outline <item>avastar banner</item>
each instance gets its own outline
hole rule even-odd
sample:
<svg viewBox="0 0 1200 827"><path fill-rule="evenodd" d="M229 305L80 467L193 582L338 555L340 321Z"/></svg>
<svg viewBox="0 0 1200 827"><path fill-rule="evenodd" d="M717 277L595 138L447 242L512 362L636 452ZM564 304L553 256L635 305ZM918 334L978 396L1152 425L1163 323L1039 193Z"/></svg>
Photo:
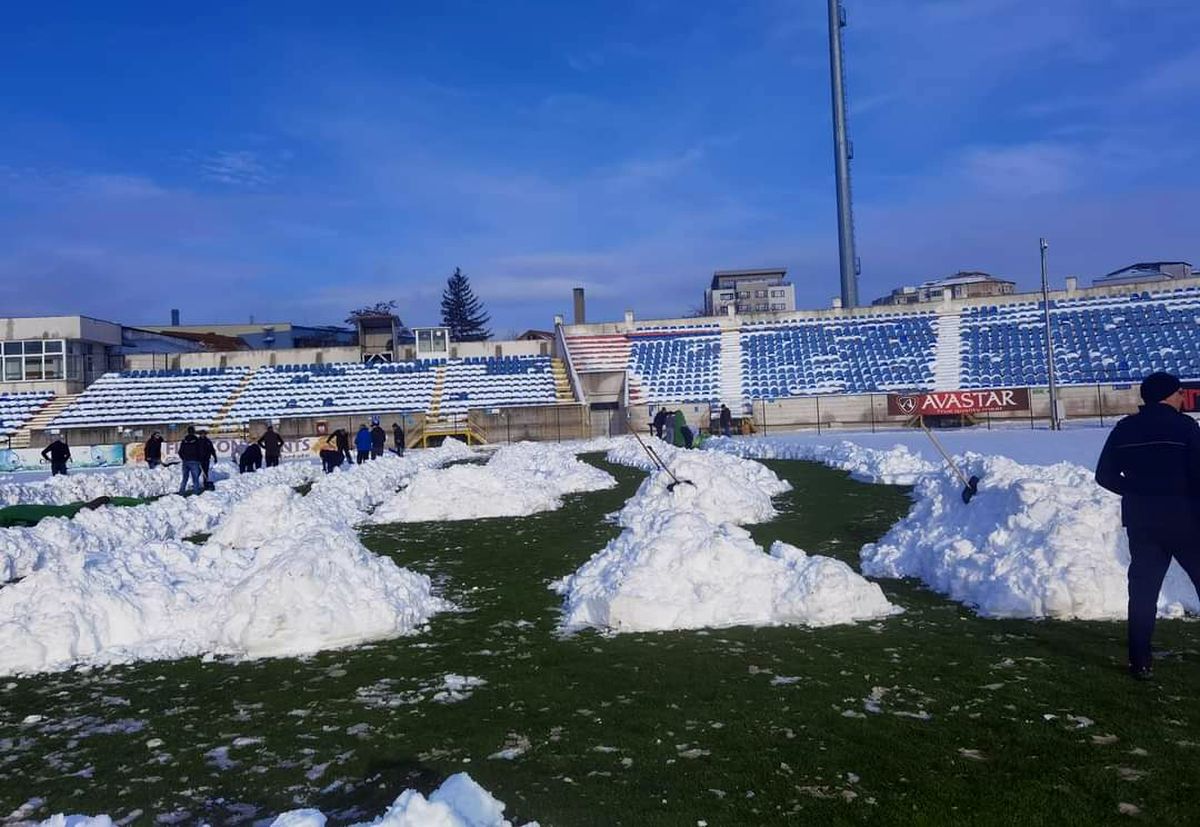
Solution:
<svg viewBox="0 0 1200 827"><path fill-rule="evenodd" d="M895 416L940 415L1029 410L1030 404L1028 388L1015 389L954 391L908 394L888 394L888 414Z"/></svg>

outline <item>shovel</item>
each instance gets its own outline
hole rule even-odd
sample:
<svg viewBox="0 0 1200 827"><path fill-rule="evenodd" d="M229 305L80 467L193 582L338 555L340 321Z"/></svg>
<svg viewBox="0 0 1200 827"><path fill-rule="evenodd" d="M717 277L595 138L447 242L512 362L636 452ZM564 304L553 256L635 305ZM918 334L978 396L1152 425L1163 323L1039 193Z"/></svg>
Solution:
<svg viewBox="0 0 1200 827"><path fill-rule="evenodd" d="M636 429L631 429L637 440L641 446L647 453L655 464L669 475L673 481L667 487L667 491L673 491L679 484L686 484L694 486L694 482L687 480L679 480L661 459L655 450L643 440Z"/></svg>
<svg viewBox="0 0 1200 827"><path fill-rule="evenodd" d="M964 485L961 497L964 504L969 504L978 491L979 477L974 475L968 478L953 460L925 423L923 417L919 417L921 428L949 466Z"/></svg>

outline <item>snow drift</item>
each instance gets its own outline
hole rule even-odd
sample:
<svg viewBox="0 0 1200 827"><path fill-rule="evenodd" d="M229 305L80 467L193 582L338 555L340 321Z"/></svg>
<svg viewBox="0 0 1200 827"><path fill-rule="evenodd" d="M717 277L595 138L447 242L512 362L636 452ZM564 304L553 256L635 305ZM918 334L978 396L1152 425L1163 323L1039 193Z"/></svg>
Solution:
<svg viewBox="0 0 1200 827"><path fill-rule="evenodd" d="M369 822L360 822L354 827L513 827L503 816L505 804L495 798L466 773L459 773L448 778L427 798L414 789L405 790L381 816ZM270 827L325 827L327 817L317 809L300 809L283 813L270 822ZM41 822L39 827L112 827L114 822L107 816L66 816L59 814ZM537 827L536 823L530 823L525 827Z"/></svg>
<svg viewBox="0 0 1200 827"><path fill-rule="evenodd" d="M868 582L840 560L810 555L785 543L775 543L768 554L738 524L762 522L777 514L770 498L790 488L764 466L726 454L678 450L654 440L652 445L678 479L689 481L672 487L671 476L659 470L650 475L616 518L625 531L574 573L551 586L564 597L563 628L572 629L590 626L620 632L731 626L800 624L823 626L887 616L900 611L889 603L878 585ZM641 466L645 454L633 439L611 450L610 460Z"/></svg>
<svg viewBox="0 0 1200 827"><path fill-rule="evenodd" d="M948 471L924 478L916 485L914 508L879 541L861 549L862 570L871 577L917 577L931 588L969 606L984 616L1037 618L1120 619L1126 616L1128 547L1120 520L1120 499L1096 485L1091 470L1069 463L1041 466L1024 465L1004 457L967 454L959 458L966 473L981 476L980 492L968 507L960 501L961 482ZM1159 614L1173 616L1200 610L1200 601L1185 574L1173 563L1160 597Z"/></svg>
<svg viewBox="0 0 1200 827"><path fill-rule="evenodd" d="M867 482L912 485L922 476L936 471L940 466L915 453L909 446L898 443L887 448L871 448L846 440L831 444L813 443L810 438L798 437L742 438L717 437L706 441L705 450L728 453L751 459L778 459L814 461L848 472L856 479Z"/></svg>
<svg viewBox="0 0 1200 827"><path fill-rule="evenodd" d="M574 450L552 444L524 442L502 447L483 465L465 464L442 469L427 469L413 477L407 486L376 509L370 521L377 523L412 522L440 520L465 520L495 517L523 516L561 508L563 496L613 487L616 483L611 475L577 459Z"/></svg>
<svg viewBox="0 0 1200 827"><path fill-rule="evenodd" d="M226 480L214 491L186 499L172 495L143 506L82 512L73 519L46 519L33 528L0 530L0 573L24 579L0 588L0 674L58 670L81 664L106 664L214 653L242 657L294 655L412 632L449 605L433 595L430 581L366 550L353 527L403 480L470 452L459 444L445 448L384 458L315 480L307 497L292 490L298 479L313 480L313 466L288 466ZM212 534L203 544L187 543L184 538L201 531Z"/></svg>

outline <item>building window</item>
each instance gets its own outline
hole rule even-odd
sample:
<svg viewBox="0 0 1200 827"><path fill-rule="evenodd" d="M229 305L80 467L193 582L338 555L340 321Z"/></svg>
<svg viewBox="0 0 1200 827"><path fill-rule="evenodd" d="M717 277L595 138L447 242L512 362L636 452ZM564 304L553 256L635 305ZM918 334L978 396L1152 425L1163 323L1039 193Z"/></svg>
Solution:
<svg viewBox="0 0 1200 827"><path fill-rule="evenodd" d="M6 341L2 343L3 362L2 373L3 381L14 382L64 378L64 355L67 343L63 340L40 340Z"/></svg>
<svg viewBox="0 0 1200 827"><path fill-rule="evenodd" d="M736 297L740 299L750 298L750 291L737 291Z"/></svg>
<svg viewBox="0 0 1200 827"><path fill-rule="evenodd" d="M720 299L724 301L729 301L734 300L735 296L733 292L724 292L720 294Z"/></svg>
<svg viewBox="0 0 1200 827"><path fill-rule="evenodd" d="M767 290L755 290L755 298L767 298Z"/></svg>
<svg viewBox="0 0 1200 827"><path fill-rule="evenodd" d="M781 290L771 290L769 295L773 298L781 298L785 295L785 291Z"/></svg>

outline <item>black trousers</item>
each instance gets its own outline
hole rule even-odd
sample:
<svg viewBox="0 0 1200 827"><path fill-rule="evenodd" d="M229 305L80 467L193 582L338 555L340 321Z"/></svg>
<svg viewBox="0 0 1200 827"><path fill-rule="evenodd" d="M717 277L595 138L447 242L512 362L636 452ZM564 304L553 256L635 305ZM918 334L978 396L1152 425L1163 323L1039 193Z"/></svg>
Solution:
<svg viewBox="0 0 1200 827"><path fill-rule="evenodd" d="M1128 646L1130 667L1147 668L1151 666L1151 643L1157 612L1157 604L1163 581L1173 557L1190 577L1194 588L1200 593L1200 539L1192 535L1190 531L1172 526L1158 526L1154 527L1128 526L1127 530L1131 560L1128 570Z"/></svg>
<svg viewBox="0 0 1200 827"><path fill-rule="evenodd" d="M357 464L362 464L370 459L370 450L359 450L357 454Z"/></svg>
<svg viewBox="0 0 1200 827"><path fill-rule="evenodd" d="M66 462L59 462L51 461L51 472L52 476L63 475L67 475L67 466Z"/></svg>
<svg viewBox="0 0 1200 827"><path fill-rule="evenodd" d="M280 456L277 454L266 454L265 459L265 463L266 467L278 467L280 460Z"/></svg>

